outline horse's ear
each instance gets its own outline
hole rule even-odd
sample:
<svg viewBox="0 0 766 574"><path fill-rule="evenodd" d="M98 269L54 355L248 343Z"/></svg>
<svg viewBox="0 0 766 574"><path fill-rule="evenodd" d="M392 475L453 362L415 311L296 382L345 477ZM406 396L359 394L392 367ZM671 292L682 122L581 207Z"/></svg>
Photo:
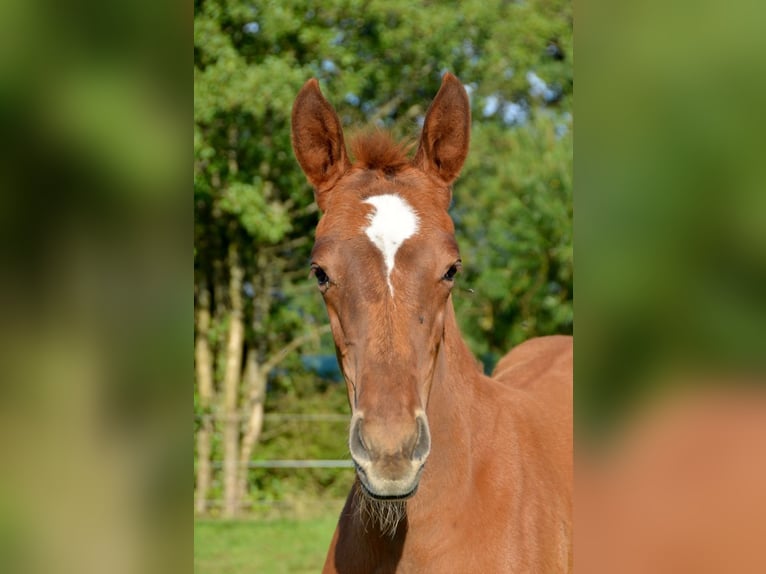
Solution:
<svg viewBox="0 0 766 574"><path fill-rule="evenodd" d="M292 109L292 143L294 152L301 167L308 179L315 189L315 197L320 210L324 211L327 206L327 193L351 165L346 150L340 120L330 103L322 96L317 79L311 79L305 83L297 96Z"/></svg>
<svg viewBox="0 0 766 574"><path fill-rule="evenodd" d="M426 172L435 174L449 186L458 176L468 153L470 134L470 104L464 87L454 75L446 73L443 78L441 86L426 115L418 149L412 163Z"/></svg>

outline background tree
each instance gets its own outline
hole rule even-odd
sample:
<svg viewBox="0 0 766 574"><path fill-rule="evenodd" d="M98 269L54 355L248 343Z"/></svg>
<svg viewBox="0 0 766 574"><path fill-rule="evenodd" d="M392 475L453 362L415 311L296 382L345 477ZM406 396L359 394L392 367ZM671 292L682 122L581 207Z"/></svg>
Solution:
<svg viewBox="0 0 766 574"><path fill-rule="evenodd" d="M291 352L308 341L323 352L332 353L331 341L318 335L326 321L320 298L306 279L308 255L318 214L311 191L292 156L289 125L291 106L298 89L309 77L318 77L346 127L376 125L413 140L446 69L462 79L471 96L473 119L471 152L462 176L455 185L453 211L465 270L455 299L464 332L488 368L508 347L534 335L572 331L571 167L572 155L572 23L570 3L560 0L439 2L330 0L320 3L293 0L257 3L234 0L198 0L195 4L195 136L194 140L196 367L195 406L200 421L197 427L197 512L203 512L215 469L209 463L212 451L222 453L224 514L236 515L249 484L246 466L261 430L268 377L281 362L295 360ZM216 431L222 431L223 444L218 444Z"/></svg>

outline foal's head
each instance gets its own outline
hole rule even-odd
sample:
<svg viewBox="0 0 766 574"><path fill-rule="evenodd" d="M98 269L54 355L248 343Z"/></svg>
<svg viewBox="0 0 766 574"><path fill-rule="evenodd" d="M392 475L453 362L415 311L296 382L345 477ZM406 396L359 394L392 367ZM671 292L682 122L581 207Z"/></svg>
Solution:
<svg viewBox="0 0 766 574"><path fill-rule="evenodd" d="M323 97L315 79L306 83L296 98L292 116L292 136L295 155L315 191L316 200L323 215L317 228L311 267L326 304L340 365L345 377L352 414L349 443L359 480L367 494L378 499L402 499L414 494L431 445L426 408L444 334L445 322L454 277L461 265L452 222L447 212L451 198L450 185L458 175L469 149L470 108L465 90L454 76L447 74L426 116L415 158L409 160L405 149L379 133L357 139L353 147L356 163L349 161L340 121L331 105Z"/></svg>

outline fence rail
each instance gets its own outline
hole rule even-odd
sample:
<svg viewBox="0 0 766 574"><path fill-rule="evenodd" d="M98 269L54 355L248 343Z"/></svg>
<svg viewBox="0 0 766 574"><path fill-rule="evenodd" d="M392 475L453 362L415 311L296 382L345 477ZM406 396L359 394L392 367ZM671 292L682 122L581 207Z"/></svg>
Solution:
<svg viewBox="0 0 766 574"><path fill-rule="evenodd" d="M350 415L331 413L266 413L263 420L270 421L292 421L299 420L315 422L348 422L350 419ZM249 420L250 415L240 414L225 416L221 414L209 414L207 415L195 415L194 418L197 421L208 419L221 420L239 420L244 421Z"/></svg>
<svg viewBox="0 0 766 574"><path fill-rule="evenodd" d="M264 420L276 421L287 420L323 421L330 422L348 422L350 419L350 415L343 414L329 413L268 413L264 415Z"/></svg>
<svg viewBox="0 0 766 574"><path fill-rule="evenodd" d="M247 468L348 468L354 467L353 461L340 459L336 460L330 459L275 459L273 460L252 460L247 463ZM213 468L220 469L224 464L220 461L214 461L212 464Z"/></svg>

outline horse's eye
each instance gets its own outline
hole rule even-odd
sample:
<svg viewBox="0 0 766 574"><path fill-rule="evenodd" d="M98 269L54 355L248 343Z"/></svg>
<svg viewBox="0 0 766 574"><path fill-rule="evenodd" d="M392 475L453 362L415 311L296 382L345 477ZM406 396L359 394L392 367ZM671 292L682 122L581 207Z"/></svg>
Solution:
<svg viewBox="0 0 766 574"><path fill-rule="evenodd" d="M326 286L329 282L329 277L322 268L317 265L312 265L312 272L316 279L319 286L322 287Z"/></svg>
<svg viewBox="0 0 766 574"><path fill-rule="evenodd" d="M461 268L461 263L458 261L449 267L449 268L444 275L443 279L447 281L453 281L455 276Z"/></svg>

